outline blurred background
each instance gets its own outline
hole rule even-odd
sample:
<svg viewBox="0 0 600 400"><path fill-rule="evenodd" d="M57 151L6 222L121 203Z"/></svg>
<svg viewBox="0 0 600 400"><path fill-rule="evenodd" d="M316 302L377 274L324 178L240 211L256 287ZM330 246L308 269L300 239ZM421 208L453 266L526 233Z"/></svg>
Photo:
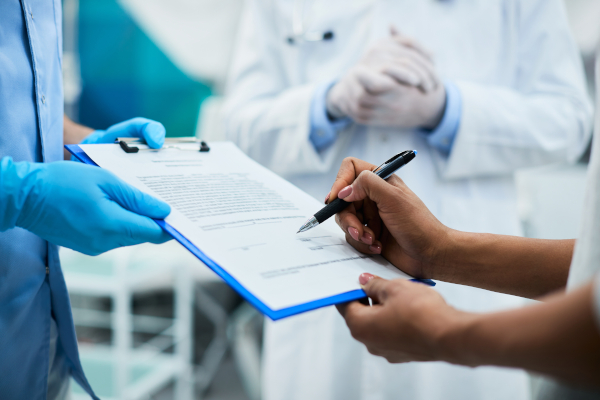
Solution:
<svg viewBox="0 0 600 400"><path fill-rule="evenodd" d="M260 399L261 317L206 267L175 242L159 246L147 245L112 251L97 258L62 249L63 267L71 295L84 369L98 395L104 399ZM243 0L63 0L65 111L73 120L100 130L125 119L141 116L161 121L166 127L168 136L198 136L209 141L224 140L219 117L226 77ZM575 165L546 167L518 172L519 212L526 236L542 238L571 238L577 235L582 207L588 155ZM594 56L600 36L600 2L596 0L565 0L572 29L584 61L590 94L594 98ZM72 387L73 399L86 398L75 383Z"/></svg>

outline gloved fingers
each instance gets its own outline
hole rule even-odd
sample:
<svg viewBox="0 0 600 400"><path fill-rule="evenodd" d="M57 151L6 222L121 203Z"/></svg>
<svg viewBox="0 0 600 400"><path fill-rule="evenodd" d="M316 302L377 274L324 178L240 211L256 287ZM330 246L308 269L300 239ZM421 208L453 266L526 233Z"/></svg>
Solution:
<svg viewBox="0 0 600 400"><path fill-rule="evenodd" d="M414 45L412 39L394 38L393 42L387 44L387 52L389 52L391 59L391 64L396 65L409 63L408 67L420 76L422 80L421 83L423 90L427 92L435 89L439 83L436 71L430 56L423 52L421 49Z"/></svg>
<svg viewBox="0 0 600 400"><path fill-rule="evenodd" d="M162 219L167 217L171 210L170 206L166 203L152 196L145 193L117 178L113 176L111 180L110 177L105 183L101 185L101 189L106 193L109 198L125 209L137 214L151 218Z"/></svg>
<svg viewBox="0 0 600 400"><path fill-rule="evenodd" d="M422 78L410 68L405 65L399 64L392 64L385 67L382 72L386 74L395 79L398 83L416 87L422 86Z"/></svg>
<svg viewBox="0 0 600 400"><path fill-rule="evenodd" d="M359 95L357 100L352 111L355 112L359 111L362 109L367 109L365 110L373 109L381 107L382 100L381 99L381 95L373 95L367 92L364 92Z"/></svg>
<svg viewBox="0 0 600 400"><path fill-rule="evenodd" d="M159 148L163 146L165 139L166 131L163 125L159 122L144 118L139 117L121 122L108 128L102 139L105 139L104 143L112 143L119 137L135 137L144 139L150 148Z"/></svg>
<svg viewBox="0 0 600 400"><path fill-rule="evenodd" d="M419 85L414 85L421 88L426 93L436 89L438 83L438 79L432 65L416 56L413 51L411 55L410 52L408 55L397 62L397 66L405 69L415 75L419 77L420 83Z"/></svg>
<svg viewBox="0 0 600 400"><path fill-rule="evenodd" d="M419 43L415 40L403 34L392 24L390 27L390 34L394 41L404 46L409 47L415 50L420 53L423 57L427 58L431 62L433 62L433 58L432 53Z"/></svg>
<svg viewBox="0 0 600 400"><path fill-rule="evenodd" d="M367 93L377 95L391 90L398 84L390 76L374 71L369 68L358 68L356 75L358 81L362 87Z"/></svg>
<svg viewBox="0 0 600 400"><path fill-rule="evenodd" d="M139 215L135 213L119 207L115 205L115 209L109 211L111 214L111 221L115 224L112 230L114 230L113 235L118 235L116 239L119 244L124 246L135 245L143 243L147 243L161 244L173 238L167 233L154 221L148 217Z"/></svg>

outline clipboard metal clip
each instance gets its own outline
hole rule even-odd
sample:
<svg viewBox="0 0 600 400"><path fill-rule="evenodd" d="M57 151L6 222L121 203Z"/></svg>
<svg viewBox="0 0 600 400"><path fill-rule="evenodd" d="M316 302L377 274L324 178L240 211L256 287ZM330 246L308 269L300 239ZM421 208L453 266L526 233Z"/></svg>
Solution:
<svg viewBox="0 0 600 400"><path fill-rule="evenodd" d="M195 138L182 137L182 138L165 138L165 145L160 149L140 148L131 144L146 144L143 139L135 138L117 138L114 142L119 144L125 153L137 153L140 151L159 151L162 149L176 149L189 151L193 149L183 149L176 145L180 143L199 143L199 152L209 152L210 148L205 141L199 141Z"/></svg>

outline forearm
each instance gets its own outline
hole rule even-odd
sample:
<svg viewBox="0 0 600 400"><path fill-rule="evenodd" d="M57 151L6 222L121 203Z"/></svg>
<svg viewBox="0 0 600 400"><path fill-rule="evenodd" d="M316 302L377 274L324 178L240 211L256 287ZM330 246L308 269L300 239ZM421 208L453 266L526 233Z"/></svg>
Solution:
<svg viewBox="0 0 600 400"><path fill-rule="evenodd" d="M589 284L567 295L553 295L543 303L516 310L483 315L463 314L458 324L459 328L445 338L450 352L446 354L447 361L470 366L492 365L521 368L547 375L576 384L592 385L599 386L600 366L600 334L595 319L593 300L593 284Z"/></svg>
<svg viewBox="0 0 600 400"><path fill-rule="evenodd" d="M64 120L63 137L64 144L77 144L81 142L84 138L91 134L95 130L76 123L71 120L66 116L64 116ZM70 153L66 150L64 150L64 159L69 161L70 157Z"/></svg>
<svg viewBox="0 0 600 400"><path fill-rule="evenodd" d="M549 240L525 238L513 236L471 233L450 230L446 247L440 253L439 262L431 269L430 278L530 298L535 298L564 288L567 281L575 240Z"/></svg>

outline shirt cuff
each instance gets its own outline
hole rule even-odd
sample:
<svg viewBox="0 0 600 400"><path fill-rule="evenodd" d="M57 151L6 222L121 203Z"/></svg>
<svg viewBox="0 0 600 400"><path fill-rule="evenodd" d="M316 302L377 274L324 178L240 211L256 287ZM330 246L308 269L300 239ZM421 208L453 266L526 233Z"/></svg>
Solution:
<svg viewBox="0 0 600 400"><path fill-rule="evenodd" d="M433 130L421 130L427 136L427 140L430 145L446 155L450 153L454 140L459 128L462 111L462 98L459 89L454 83L448 81L444 84L446 91L446 105L443 117L438 126Z"/></svg>
<svg viewBox="0 0 600 400"><path fill-rule="evenodd" d="M351 118L343 118L332 121L327 113L326 98L329 90L337 81L333 81L319 86L316 88L312 101L310 111L310 130L309 139L317 151L323 150L333 144L337 138L338 132L348 126L351 122Z"/></svg>

